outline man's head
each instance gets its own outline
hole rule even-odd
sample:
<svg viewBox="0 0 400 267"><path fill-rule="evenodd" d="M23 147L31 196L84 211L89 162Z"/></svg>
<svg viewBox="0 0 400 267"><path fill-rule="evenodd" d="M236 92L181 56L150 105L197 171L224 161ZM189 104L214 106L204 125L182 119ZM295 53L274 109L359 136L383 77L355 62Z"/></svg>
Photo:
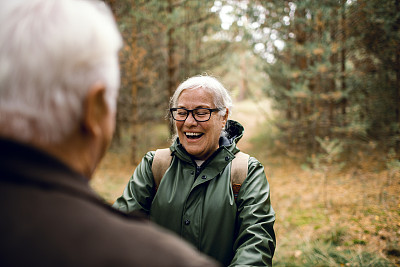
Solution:
<svg viewBox="0 0 400 267"><path fill-rule="evenodd" d="M118 51L122 44L122 40L110 10L101 1L85 0L12 0L14 1L0 1L0 136L46 148L79 138L91 140L92 136L96 141L97 145L102 146L100 139L111 139L106 134L112 135L119 83ZM109 125L111 129L102 129L106 121ZM92 121L101 118L102 122Z"/></svg>

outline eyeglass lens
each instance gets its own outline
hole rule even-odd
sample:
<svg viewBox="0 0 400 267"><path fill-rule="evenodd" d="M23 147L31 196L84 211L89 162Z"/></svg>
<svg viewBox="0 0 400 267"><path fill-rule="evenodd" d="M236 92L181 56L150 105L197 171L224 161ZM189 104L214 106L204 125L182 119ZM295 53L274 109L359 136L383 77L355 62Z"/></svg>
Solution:
<svg viewBox="0 0 400 267"><path fill-rule="evenodd" d="M175 120L182 121L186 120L186 119L191 111L193 116L194 116L195 120L200 122L209 120L211 115L211 111L207 109L200 109L188 110L181 108L177 108L177 109L172 111L172 114Z"/></svg>

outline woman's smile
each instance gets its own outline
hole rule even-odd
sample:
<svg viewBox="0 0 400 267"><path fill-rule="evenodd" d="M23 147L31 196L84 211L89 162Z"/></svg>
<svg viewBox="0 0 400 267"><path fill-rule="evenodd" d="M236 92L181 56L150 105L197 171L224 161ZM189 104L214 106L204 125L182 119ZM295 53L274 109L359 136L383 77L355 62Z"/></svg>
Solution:
<svg viewBox="0 0 400 267"><path fill-rule="evenodd" d="M203 133L195 132L185 132L186 137L189 139L197 140L203 136L204 135Z"/></svg>

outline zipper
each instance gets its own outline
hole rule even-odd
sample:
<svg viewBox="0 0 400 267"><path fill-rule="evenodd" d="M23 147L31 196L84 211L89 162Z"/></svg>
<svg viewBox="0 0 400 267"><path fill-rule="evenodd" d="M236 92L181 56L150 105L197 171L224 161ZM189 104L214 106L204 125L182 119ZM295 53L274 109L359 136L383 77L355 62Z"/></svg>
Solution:
<svg viewBox="0 0 400 267"><path fill-rule="evenodd" d="M197 177L200 173L202 170L201 166L196 166L196 173L195 178L197 178Z"/></svg>

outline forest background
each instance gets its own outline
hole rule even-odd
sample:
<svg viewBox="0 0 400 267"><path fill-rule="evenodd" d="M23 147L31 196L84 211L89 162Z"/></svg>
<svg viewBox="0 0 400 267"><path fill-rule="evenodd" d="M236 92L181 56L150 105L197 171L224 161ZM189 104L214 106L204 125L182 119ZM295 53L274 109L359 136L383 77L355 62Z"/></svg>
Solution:
<svg viewBox="0 0 400 267"><path fill-rule="evenodd" d="M232 117L245 126L245 136L239 144L240 148L260 160L265 167L271 187L272 204L276 212L277 251L274 260L275 266L400 266L400 3L396 0L299 0L295 1L273 0L254 1L224 0L106 0L112 9L124 39L124 45L120 54L121 80L116 129L112 145L91 183L104 198L111 203L120 195L135 167L147 151L168 146L173 129L167 117L169 98L179 83L191 76L205 73L217 77L231 91L235 104Z"/></svg>

